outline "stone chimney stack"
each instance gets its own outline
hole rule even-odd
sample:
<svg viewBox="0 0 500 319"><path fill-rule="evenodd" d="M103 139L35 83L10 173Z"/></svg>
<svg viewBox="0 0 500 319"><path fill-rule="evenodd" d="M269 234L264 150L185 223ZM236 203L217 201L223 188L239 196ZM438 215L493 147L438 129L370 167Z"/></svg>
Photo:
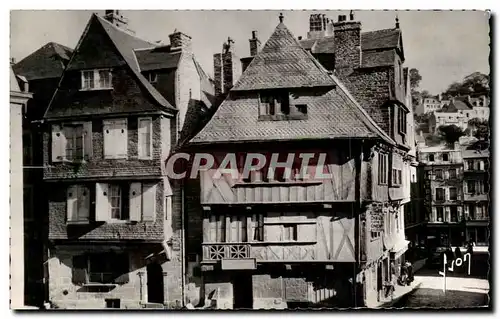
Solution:
<svg viewBox="0 0 500 319"><path fill-rule="evenodd" d="M334 28L334 41L336 45L335 58L335 71L340 77L345 76L351 73L353 69L359 67L361 63L361 23L354 20L354 13L351 12L350 16L351 20L347 21L347 17L344 15L338 15L338 21L333 24Z"/></svg>
<svg viewBox="0 0 500 319"><path fill-rule="evenodd" d="M120 28L127 29L128 22L126 18L125 18L120 14L119 10L105 10L105 14L104 19L111 23L112 24Z"/></svg>
<svg viewBox="0 0 500 319"><path fill-rule="evenodd" d="M171 50L185 50L190 51L191 49L191 37L179 31L175 30L174 31L173 33L169 35L170 40Z"/></svg>
<svg viewBox="0 0 500 319"><path fill-rule="evenodd" d="M222 53L214 54L214 71L215 93L216 97L227 94L236 82L242 73L241 68L241 64L238 59L234 52L234 41L230 38L228 38L228 41L223 44Z"/></svg>
<svg viewBox="0 0 500 319"><path fill-rule="evenodd" d="M311 14L309 22L309 31L307 34L307 39L315 39L333 35L333 26L330 20L323 14Z"/></svg>
<svg viewBox="0 0 500 319"><path fill-rule="evenodd" d="M261 42L260 41L257 36L257 31L252 31L252 37L253 38L249 39L250 49L250 56L255 56L258 52L259 51Z"/></svg>

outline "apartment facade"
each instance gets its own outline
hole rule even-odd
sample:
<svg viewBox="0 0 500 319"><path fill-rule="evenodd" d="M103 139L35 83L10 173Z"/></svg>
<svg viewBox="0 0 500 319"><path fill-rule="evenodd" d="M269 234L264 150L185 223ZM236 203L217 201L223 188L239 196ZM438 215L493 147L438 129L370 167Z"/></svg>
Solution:
<svg viewBox="0 0 500 319"><path fill-rule="evenodd" d="M442 146L421 148L419 151L420 161L423 165L425 194L425 205L428 217L427 226L427 243L430 250L438 247L459 246L464 245L465 235L463 204L464 196L462 185L464 172L463 167L462 153L457 142L453 147Z"/></svg>
<svg viewBox="0 0 500 319"><path fill-rule="evenodd" d="M44 116L44 182L52 191L48 194L49 238L48 280L49 300L56 308L175 308L184 305L184 279L181 186L168 180L165 173L165 162L172 150L191 129L190 124L203 109L211 107L209 99L213 94L210 81L196 61L191 49L190 37L180 32L170 34L170 45L155 45L137 37L127 28L127 21L117 10L106 10L104 17L92 15L59 82L59 86Z"/></svg>
<svg viewBox="0 0 500 319"><path fill-rule="evenodd" d="M464 208L464 215L466 227L465 239L469 242L472 241L478 246L489 246L489 219L490 203L489 198L490 182L490 166L489 161L490 155L488 150L464 150L462 153L464 167L463 180L463 188L464 196L463 200Z"/></svg>
<svg viewBox="0 0 500 319"><path fill-rule="evenodd" d="M200 211L189 211L189 232L201 232L201 238L192 238L194 252L201 255L201 271L198 276L193 272L188 275L201 284L200 292L206 304L214 301L217 308L281 308L309 305L364 306L381 299L384 281L389 280L389 262L400 263L407 246L404 234L404 216L403 203L410 200L410 170L407 141L407 115L404 73L401 62L372 69L374 61L369 56L381 50L368 46L376 42L377 37L390 33L396 40L383 50L394 58L401 58L400 31L395 29L371 35L371 41L364 43L368 57L364 61L372 66L362 66L356 52L360 40L361 24L342 15L335 24L321 15L311 15L310 34L315 36L307 42L297 40L285 25L281 14L279 24L261 50L252 51L249 59L242 59L244 71L210 121L189 143L191 149L212 154L220 168L226 154L234 154L237 164L220 176L214 176L217 167L200 172ZM324 169L319 160L319 153L327 154L324 168L329 174L329 178L316 180L300 175L300 163L293 163L293 174L287 176L285 170L269 171L267 166L242 177L247 153L256 153L269 161L274 153L284 153L273 160L286 163L288 154L313 153L306 172ZM363 92L382 70L386 76L397 74L397 81L387 83L387 91L377 93L378 100L367 100ZM335 29L336 52L326 45L328 52L314 52L314 41L332 42L334 38L323 31L328 28ZM364 77L365 87L356 87L356 77ZM372 118L377 106L382 108L376 121ZM196 216L202 216L202 223L195 223ZM335 77L332 61L335 53ZM392 93L402 100L392 99ZM250 41L257 40L254 32ZM242 142L246 152L241 152Z"/></svg>

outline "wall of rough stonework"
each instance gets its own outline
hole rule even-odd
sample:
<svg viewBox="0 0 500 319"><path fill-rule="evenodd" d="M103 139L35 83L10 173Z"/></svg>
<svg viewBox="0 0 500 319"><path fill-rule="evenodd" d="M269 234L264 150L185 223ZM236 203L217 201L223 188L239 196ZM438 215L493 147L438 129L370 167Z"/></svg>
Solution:
<svg viewBox="0 0 500 319"><path fill-rule="evenodd" d="M136 245L116 244L110 244L86 246L82 244L69 246L54 246L51 250L48 262L49 274L49 299L55 307L66 309L99 309L106 308L106 299L120 299L121 309L137 309L142 308L142 300L147 301L147 279L146 266L151 259L146 257L151 254L157 254L156 261L161 264L164 274L164 304L172 308L180 304L180 260L166 260L164 254L159 254L162 250L162 246L157 244L140 244ZM128 282L107 290L73 283L72 277L73 257L87 253L102 253L111 251L118 253L129 253L129 265ZM139 273L143 273L143 288L141 294L141 281ZM145 291L146 295L142 296Z"/></svg>
<svg viewBox="0 0 500 319"><path fill-rule="evenodd" d="M166 144L162 141L161 124L161 117L157 116L153 117L152 135L153 137L152 159L148 160L138 159L138 119L141 116L126 117L127 121L128 139L128 159L104 159L104 150L103 119L92 120L92 143L93 145L92 154L89 160L79 164L67 163L51 163L51 127L48 127L44 135L44 179L51 179L95 178L106 177L154 176L161 176L162 154L162 144Z"/></svg>
<svg viewBox="0 0 500 319"><path fill-rule="evenodd" d="M335 71L341 77L349 75L353 69L360 67L361 61L361 22L347 21L345 22L338 22L334 24L335 59Z"/></svg>
<svg viewBox="0 0 500 319"><path fill-rule="evenodd" d="M125 240L138 239L151 240L159 242L163 240L164 236L164 225L165 221L164 204L164 196L163 181L158 181L156 192L156 217L154 222L121 222L117 223L99 222L94 221L95 211L95 182L91 182L87 184L90 191L90 221L86 224L66 225L66 190L70 183L65 183L49 184L50 192L48 193L49 209L49 240L62 239L90 239L107 240L111 239L120 240ZM74 180L71 184L75 184Z"/></svg>

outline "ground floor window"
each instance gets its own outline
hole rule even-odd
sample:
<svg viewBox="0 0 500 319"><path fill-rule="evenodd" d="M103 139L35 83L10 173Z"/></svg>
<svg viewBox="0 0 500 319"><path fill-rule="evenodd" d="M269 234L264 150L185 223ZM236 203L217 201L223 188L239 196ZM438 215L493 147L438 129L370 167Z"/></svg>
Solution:
<svg viewBox="0 0 500 319"><path fill-rule="evenodd" d="M85 284L122 284L128 282L129 262L128 254L123 253L119 254L110 252L112 253L85 254L76 256L73 257L73 264L72 268L73 282L80 285Z"/></svg>

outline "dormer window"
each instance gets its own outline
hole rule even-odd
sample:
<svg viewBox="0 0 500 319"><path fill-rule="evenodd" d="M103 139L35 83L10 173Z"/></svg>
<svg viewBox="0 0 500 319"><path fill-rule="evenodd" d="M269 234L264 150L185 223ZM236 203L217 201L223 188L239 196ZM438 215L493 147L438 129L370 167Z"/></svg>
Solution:
<svg viewBox="0 0 500 319"><path fill-rule="evenodd" d="M276 90L272 91L261 92L259 100L259 120L271 120L275 121L280 120L300 120L307 119L307 105L302 103L301 98L296 96L285 90Z"/></svg>
<svg viewBox="0 0 500 319"><path fill-rule="evenodd" d="M112 88L112 75L110 69L97 69L95 70L85 70L81 72L81 90L91 90L108 89Z"/></svg>

